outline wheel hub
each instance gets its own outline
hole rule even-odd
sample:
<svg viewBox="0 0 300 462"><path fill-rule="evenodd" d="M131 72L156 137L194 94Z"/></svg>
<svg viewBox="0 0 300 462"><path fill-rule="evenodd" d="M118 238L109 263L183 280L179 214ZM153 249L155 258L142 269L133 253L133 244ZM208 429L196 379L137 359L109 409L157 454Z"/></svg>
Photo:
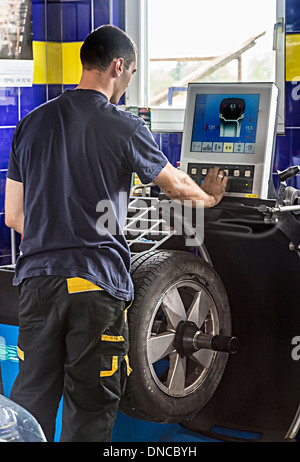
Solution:
<svg viewBox="0 0 300 462"><path fill-rule="evenodd" d="M190 321L180 321L177 326L174 342L175 348L181 357L187 357L191 355L195 352L203 348L209 350L226 352L234 354L238 351L239 343L238 338L233 336L212 335L201 332L195 323Z"/></svg>
<svg viewBox="0 0 300 462"><path fill-rule="evenodd" d="M152 377L159 388L168 395L174 397L184 397L196 391L210 374L214 374L214 369L222 361L217 354L219 350L217 343L220 331L219 316L214 300L208 291L201 283L194 279L182 279L169 287L162 295L153 311L153 315L149 325L147 337L147 357Z"/></svg>

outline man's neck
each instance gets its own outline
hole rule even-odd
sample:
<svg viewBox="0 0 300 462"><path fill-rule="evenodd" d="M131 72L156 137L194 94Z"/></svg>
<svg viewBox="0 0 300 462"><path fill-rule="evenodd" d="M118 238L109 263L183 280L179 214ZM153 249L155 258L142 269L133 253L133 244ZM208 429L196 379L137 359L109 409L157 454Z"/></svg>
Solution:
<svg viewBox="0 0 300 462"><path fill-rule="evenodd" d="M101 74L94 70L86 71L88 70L83 70L82 75L80 81L78 85L75 89L88 89L97 91L102 93L107 96L109 101L113 93L112 85L112 81L106 73Z"/></svg>

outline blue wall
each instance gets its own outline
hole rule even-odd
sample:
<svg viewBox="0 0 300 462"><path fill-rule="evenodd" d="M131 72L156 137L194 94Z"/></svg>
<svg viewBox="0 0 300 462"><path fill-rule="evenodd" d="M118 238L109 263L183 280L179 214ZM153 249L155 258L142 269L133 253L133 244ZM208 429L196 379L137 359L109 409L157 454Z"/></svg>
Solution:
<svg viewBox="0 0 300 462"><path fill-rule="evenodd" d="M275 156L274 171L278 169L284 169L291 165L300 165L300 159L300 97L299 99L300 91L295 87L299 85L300 77L300 4L299 0L286 0L286 77L285 98L286 118L285 123L286 131L285 136L278 136L277 139ZM290 184L295 187L300 188L300 183L299 178L292 180ZM297 94L295 99L295 89Z"/></svg>

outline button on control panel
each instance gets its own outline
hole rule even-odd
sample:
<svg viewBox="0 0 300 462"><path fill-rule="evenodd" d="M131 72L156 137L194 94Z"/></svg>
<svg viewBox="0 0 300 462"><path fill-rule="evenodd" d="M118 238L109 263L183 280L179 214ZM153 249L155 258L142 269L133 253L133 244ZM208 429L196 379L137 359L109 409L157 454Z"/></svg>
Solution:
<svg viewBox="0 0 300 462"><path fill-rule="evenodd" d="M219 165L221 169L225 172L225 174L228 178L226 192L230 193L234 193L251 194L253 191L253 180L254 176L255 166L251 165L229 165ZM189 163L187 172L197 184L201 185L207 174L209 170L215 166L214 164Z"/></svg>

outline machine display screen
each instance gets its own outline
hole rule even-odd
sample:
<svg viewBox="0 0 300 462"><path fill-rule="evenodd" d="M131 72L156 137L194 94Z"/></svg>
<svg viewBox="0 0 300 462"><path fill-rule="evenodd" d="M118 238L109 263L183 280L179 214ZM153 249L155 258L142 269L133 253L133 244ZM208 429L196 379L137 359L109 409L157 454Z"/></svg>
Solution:
<svg viewBox="0 0 300 462"><path fill-rule="evenodd" d="M250 154L255 153L256 134L259 108L260 94L254 94L232 95L226 94L196 94L195 107L191 146L191 152L222 153L238 153Z"/></svg>

